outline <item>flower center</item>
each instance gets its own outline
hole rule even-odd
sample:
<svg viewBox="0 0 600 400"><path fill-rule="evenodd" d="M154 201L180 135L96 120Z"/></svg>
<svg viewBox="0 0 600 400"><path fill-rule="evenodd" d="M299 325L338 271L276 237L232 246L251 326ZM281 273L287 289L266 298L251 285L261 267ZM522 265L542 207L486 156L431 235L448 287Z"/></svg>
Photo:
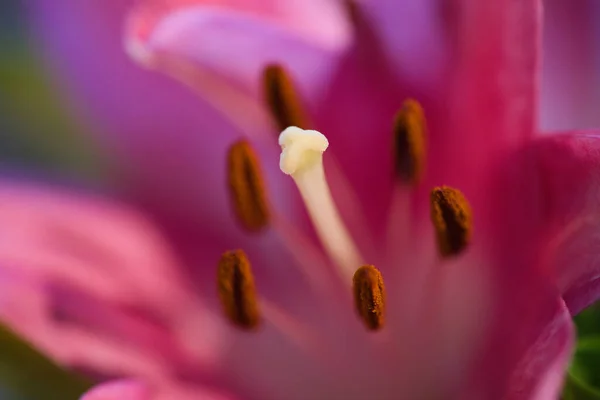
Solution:
<svg viewBox="0 0 600 400"><path fill-rule="evenodd" d="M327 138L321 132L300 128L308 125L308 113L302 109L299 95L286 71L279 65L270 65L263 71L263 84L265 100L274 120L283 129L278 139L282 150L280 157L280 169L294 180L325 252L334 265L344 287L352 290L357 314L369 330L381 330L385 321L385 289L382 273L372 265L366 265L334 202L327 182L323 164L323 155L329 146ZM270 225L276 229L281 220L275 212L270 210L259 161L248 141L242 140L231 145L228 155L228 177L231 202L240 225L248 231L259 231ZM249 261L241 250L224 253L218 266L218 283L219 295L225 315L235 325L244 329L255 329L262 319L281 319L281 313L263 299L258 299ZM395 117L392 126L395 172L400 181L415 187L423 178L426 155L426 121L422 107L417 101L409 99L404 102ZM472 214L468 202L459 190L445 186L432 188L430 197L431 219L435 230L438 250L442 257L457 256L469 246L472 233ZM397 225L394 207L407 210L406 186L400 184L395 192L390 220ZM293 239L288 241L294 253L306 258L321 250L309 251L307 243ZM309 270L308 265L320 264L311 256L311 262L301 263L308 277L320 276L316 281L323 285L326 281L318 268ZM286 317L282 327L288 326L290 319Z"/></svg>

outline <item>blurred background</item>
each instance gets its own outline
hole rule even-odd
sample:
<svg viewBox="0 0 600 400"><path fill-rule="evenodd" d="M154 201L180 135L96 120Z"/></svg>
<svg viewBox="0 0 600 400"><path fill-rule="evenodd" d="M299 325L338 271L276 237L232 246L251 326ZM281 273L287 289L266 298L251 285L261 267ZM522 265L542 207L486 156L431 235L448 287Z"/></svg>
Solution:
<svg viewBox="0 0 600 400"><path fill-rule="evenodd" d="M105 187L111 184L110 174L103 160L106 156L100 144L92 142L91 135L86 135L66 105L41 56L39 44L30 32L22 2L15 0L1 0L0 5L0 164L3 174L26 175L51 180L80 182L89 187ZM540 126L546 130L600 127L600 1L588 0L548 0L546 4L546 25L544 33L544 74L542 80ZM593 386L600 387L600 307L594 306L576 318L580 336L590 351L579 354L581 361L575 372ZM5 399L5 393L0 384L0 397Z"/></svg>

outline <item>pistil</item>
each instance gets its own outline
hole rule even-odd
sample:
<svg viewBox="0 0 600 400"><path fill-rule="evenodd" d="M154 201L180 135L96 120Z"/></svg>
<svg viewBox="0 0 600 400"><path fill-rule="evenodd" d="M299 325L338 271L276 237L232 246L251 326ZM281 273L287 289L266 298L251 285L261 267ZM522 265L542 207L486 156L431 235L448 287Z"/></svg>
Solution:
<svg viewBox="0 0 600 400"><path fill-rule="evenodd" d="M284 130L279 137L279 143L282 148L280 159L280 169L285 173L292 176L300 192L317 233L330 257L339 267L344 280L351 277L357 265L361 265L361 257L341 218L332 198L325 176L322 157L329 144L327 138L318 131L306 130L292 126Z"/></svg>

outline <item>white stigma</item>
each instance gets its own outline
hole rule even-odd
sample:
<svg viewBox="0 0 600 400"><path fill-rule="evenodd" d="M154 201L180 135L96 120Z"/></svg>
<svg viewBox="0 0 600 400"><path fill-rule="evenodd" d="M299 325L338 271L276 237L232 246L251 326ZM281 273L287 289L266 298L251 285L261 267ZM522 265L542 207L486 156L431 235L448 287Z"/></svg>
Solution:
<svg viewBox="0 0 600 400"><path fill-rule="evenodd" d="M327 138L319 132L314 130L306 130L296 127L288 127L279 135L279 143L282 149L280 160L280 168L284 173L292 176L300 192L317 233L330 257L342 270L344 279L350 283L355 270L361 265L362 260L345 226L333 201L324 173L322 157L329 144Z"/></svg>

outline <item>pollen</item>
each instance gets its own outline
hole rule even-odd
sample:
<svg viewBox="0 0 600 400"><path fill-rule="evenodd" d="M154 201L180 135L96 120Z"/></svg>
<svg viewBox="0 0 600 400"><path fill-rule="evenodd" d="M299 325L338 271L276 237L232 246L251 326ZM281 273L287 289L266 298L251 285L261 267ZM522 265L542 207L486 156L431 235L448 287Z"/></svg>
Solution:
<svg viewBox="0 0 600 400"><path fill-rule="evenodd" d="M409 99L404 101L402 106L395 116L393 129L395 169L397 175L402 181L412 184L418 184L423 174L426 155L426 122L423 109L417 101Z"/></svg>
<svg viewBox="0 0 600 400"><path fill-rule="evenodd" d="M383 327L385 320L385 288L383 279L380 271L371 265L364 265L355 272L353 279L353 288L355 305L359 315L368 329L373 330L378 330Z"/></svg>
<svg viewBox="0 0 600 400"><path fill-rule="evenodd" d="M460 254L468 245L471 239L472 231L472 214L470 205L464 196L459 190L445 186L433 188L431 195L431 218L436 231L437 241L439 250L442 256L446 257Z"/></svg>
<svg viewBox="0 0 600 400"><path fill-rule="evenodd" d="M288 72L280 65L276 64L271 64L266 67L263 72L263 88L266 103L280 131L285 129L290 126L296 126L305 129L309 128L309 122L307 114L303 108L301 99Z"/></svg>
<svg viewBox="0 0 600 400"><path fill-rule="evenodd" d="M249 330L254 329L260 324L260 313L257 300L256 290L250 264L245 254L241 249L224 253L219 261L217 275L218 293L225 314L232 323L240 328Z"/></svg>
<svg viewBox="0 0 600 400"><path fill-rule="evenodd" d="M240 140L231 146L228 153L228 180L231 202L239 223L248 231L260 231L268 225L270 217L269 207L262 173L257 156L248 142L244 140Z"/></svg>

